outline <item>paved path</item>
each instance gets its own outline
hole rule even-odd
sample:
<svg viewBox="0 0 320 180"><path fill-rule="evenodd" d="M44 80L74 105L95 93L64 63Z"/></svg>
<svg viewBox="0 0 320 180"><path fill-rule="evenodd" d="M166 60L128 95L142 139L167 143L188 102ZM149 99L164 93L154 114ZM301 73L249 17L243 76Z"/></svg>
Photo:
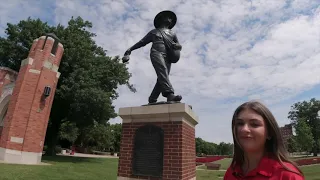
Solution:
<svg viewBox="0 0 320 180"><path fill-rule="evenodd" d="M38 164L20 164L23 165L33 165L37 166L42 165L50 165L52 164L42 162ZM5 164L13 164L20 165L17 163L11 163L5 162L0 160L0 163Z"/></svg>
<svg viewBox="0 0 320 180"><path fill-rule="evenodd" d="M218 170L214 170L202 169L195 169L197 170L201 170L214 171L227 171L225 170L221 170L223 169Z"/></svg>
<svg viewBox="0 0 320 180"><path fill-rule="evenodd" d="M118 158L120 157L108 155L100 155L90 154L78 153L74 153L74 155L70 155L69 153L67 154L58 154L56 155L63 156L68 156L77 157L81 157L96 158Z"/></svg>

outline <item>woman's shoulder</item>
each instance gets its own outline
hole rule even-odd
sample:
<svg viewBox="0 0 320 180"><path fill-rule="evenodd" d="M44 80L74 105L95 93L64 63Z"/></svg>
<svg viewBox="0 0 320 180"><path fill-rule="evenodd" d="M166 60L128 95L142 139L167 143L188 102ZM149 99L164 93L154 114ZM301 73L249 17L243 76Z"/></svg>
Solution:
<svg viewBox="0 0 320 180"><path fill-rule="evenodd" d="M224 175L224 180L227 180L231 178L232 174L232 170L231 166L229 166Z"/></svg>
<svg viewBox="0 0 320 180"><path fill-rule="evenodd" d="M276 167L275 168L274 175L278 176L280 178L278 179L287 180L304 180L304 178L302 174L300 172L297 167L295 167L292 163L288 162L282 162L282 164L279 162L278 162Z"/></svg>

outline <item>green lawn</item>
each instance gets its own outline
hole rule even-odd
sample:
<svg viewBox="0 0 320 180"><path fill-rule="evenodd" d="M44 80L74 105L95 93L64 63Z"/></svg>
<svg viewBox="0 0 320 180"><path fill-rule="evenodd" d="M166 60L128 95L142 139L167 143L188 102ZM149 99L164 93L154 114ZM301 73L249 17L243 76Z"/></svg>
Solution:
<svg viewBox="0 0 320 180"><path fill-rule="evenodd" d="M88 158L66 157L56 156L58 157L43 157L43 162L51 164L52 165L25 165L3 164L0 163L0 180L116 180L117 176L117 171L118 159L110 158L112 159L102 158ZM201 169L203 170L197 170L197 180L209 180L223 178L225 171L216 171ZM315 166L307 166L302 168L306 175L306 180L320 180L320 164ZM223 169L227 168L229 163L230 163L230 159L225 159L218 162L221 163Z"/></svg>
<svg viewBox="0 0 320 180"><path fill-rule="evenodd" d="M226 159L222 159L214 162L216 164L221 164L220 169L225 170L228 168L231 163L232 159L230 158L224 158ZM202 166L197 169L206 169L206 166Z"/></svg>
<svg viewBox="0 0 320 180"><path fill-rule="evenodd" d="M86 158L68 157L58 156L56 157L43 157L42 161L46 163L50 163L52 165L25 165L3 164L0 163L0 180L117 180L117 171L118 159L94 158Z"/></svg>

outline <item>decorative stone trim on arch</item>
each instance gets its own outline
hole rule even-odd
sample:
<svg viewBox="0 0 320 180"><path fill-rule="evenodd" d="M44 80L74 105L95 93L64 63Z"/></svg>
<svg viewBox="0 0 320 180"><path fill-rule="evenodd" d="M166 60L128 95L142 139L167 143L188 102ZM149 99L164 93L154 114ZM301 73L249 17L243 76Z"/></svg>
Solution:
<svg viewBox="0 0 320 180"><path fill-rule="evenodd" d="M15 84L14 83L10 83L3 87L2 92L0 98L0 138L1 140L1 136L4 124L5 117L7 112L10 100L14 87Z"/></svg>
<svg viewBox="0 0 320 180"><path fill-rule="evenodd" d="M10 101L11 95L7 95L0 104L0 128L4 126L4 122L5 116L7 112L9 103ZM1 133L1 129L0 132ZM1 137L1 134L0 135Z"/></svg>
<svg viewBox="0 0 320 180"><path fill-rule="evenodd" d="M14 82L9 84L8 84L4 86L0 97L0 126L3 126L4 115L8 108L8 107L10 100L11 95L12 95L15 83Z"/></svg>

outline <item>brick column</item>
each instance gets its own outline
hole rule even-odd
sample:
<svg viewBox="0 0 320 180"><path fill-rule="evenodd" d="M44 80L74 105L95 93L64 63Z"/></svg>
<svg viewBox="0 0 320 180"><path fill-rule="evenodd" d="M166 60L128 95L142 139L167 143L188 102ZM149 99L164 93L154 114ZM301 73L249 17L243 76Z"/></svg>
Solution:
<svg viewBox="0 0 320 180"><path fill-rule="evenodd" d="M123 120L122 129L122 134L118 170L118 180L133 180L142 179L165 180L196 180L196 170L195 133L195 126L198 122L198 119L189 106L183 103L178 103L176 104L167 104L147 106L133 107L120 108L119 115ZM161 176L159 177L140 175L135 174L133 170L133 164L135 140L136 133L139 128L146 125L151 125L162 129L163 135L163 159Z"/></svg>
<svg viewBox="0 0 320 180"><path fill-rule="evenodd" d="M0 143L0 159L6 162L28 164L36 164L41 162L42 153L45 136L49 117L57 83L60 75L58 69L63 52L63 47L56 36L53 34L49 34L45 36L42 36L34 41L27 58L22 61L20 69L10 101L7 114L5 118ZM46 95L44 93L46 87L49 87L50 93Z"/></svg>

